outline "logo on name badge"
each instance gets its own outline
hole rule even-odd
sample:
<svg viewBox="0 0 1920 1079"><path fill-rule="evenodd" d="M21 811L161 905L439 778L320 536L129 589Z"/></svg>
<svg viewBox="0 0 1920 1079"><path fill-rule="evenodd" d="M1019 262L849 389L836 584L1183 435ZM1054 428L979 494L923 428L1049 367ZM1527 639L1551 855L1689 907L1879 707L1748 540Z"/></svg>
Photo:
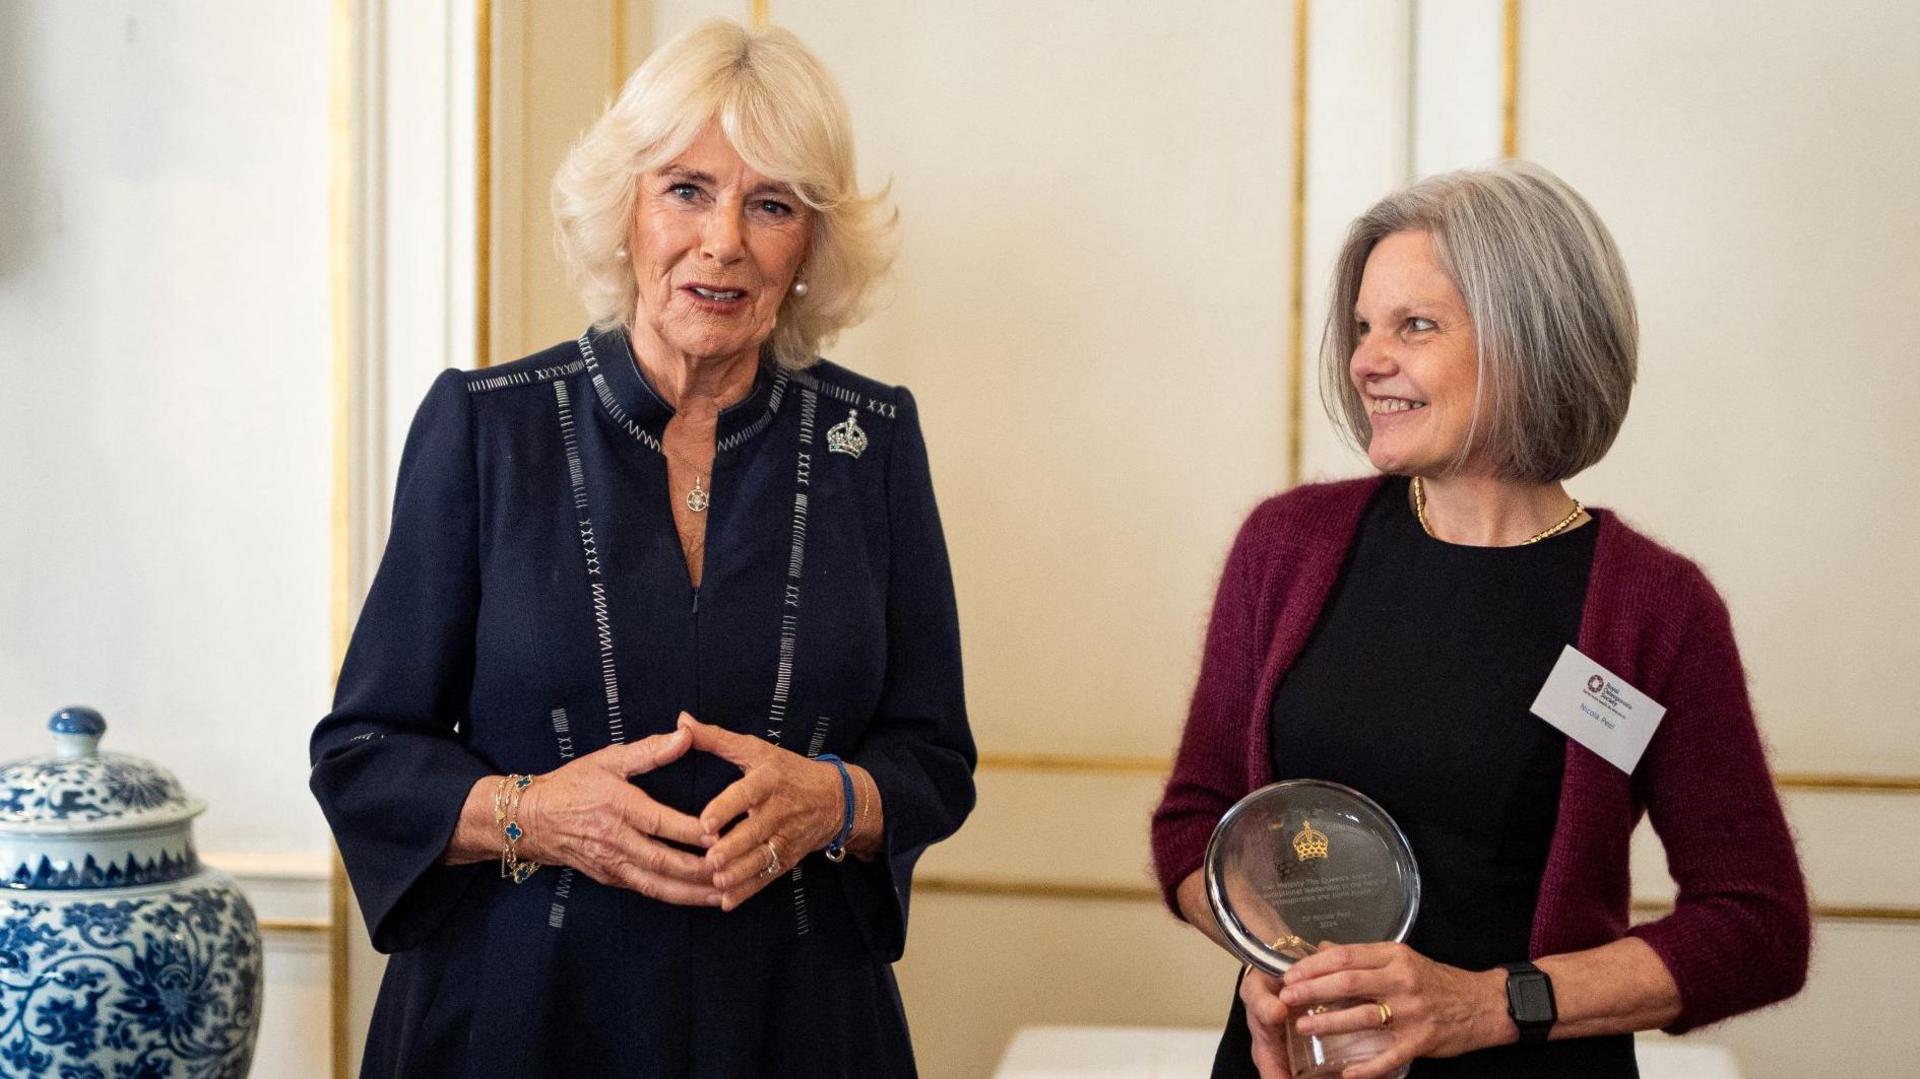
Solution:
<svg viewBox="0 0 1920 1079"><path fill-rule="evenodd" d="M1587 684L1588 691L1592 693L1599 693L1603 688L1605 684L1604 680L1601 676L1596 674L1589 677Z"/></svg>
<svg viewBox="0 0 1920 1079"><path fill-rule="evenodd" d="M845 454L858 459L868 446L867 435L857 422L857 410L850 409L848 419L833 426L827 433L827 444L830 452Z"/></svg>

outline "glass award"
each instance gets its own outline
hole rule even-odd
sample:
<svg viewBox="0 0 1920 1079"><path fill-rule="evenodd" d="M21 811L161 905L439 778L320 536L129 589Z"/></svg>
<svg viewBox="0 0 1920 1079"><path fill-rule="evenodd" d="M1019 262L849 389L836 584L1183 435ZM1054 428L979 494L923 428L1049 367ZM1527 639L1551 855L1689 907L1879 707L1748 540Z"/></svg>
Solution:
<svg viewBox="0 0 1920 1079"><path fill-rule="evenodd" d="M1211 835L1202 870L1209 904L1232 950L1248 964L1277 978L1297 961L1328 944L1403 941L1414 922L1420 899L1420 877L1409 844L1397 824L1377 803L1345 785L1301 778L1272 784L1247 795L1227 811ZM1391 1043L1385 1029L1317 1036L1299 1034L1290 1018L1285 1035L1294 1079L1339 1075L1344 1067L1371 1058ZM1369 1002L1349 1000L1314 1007L1313 1013L1363 1006Z"/></svg>

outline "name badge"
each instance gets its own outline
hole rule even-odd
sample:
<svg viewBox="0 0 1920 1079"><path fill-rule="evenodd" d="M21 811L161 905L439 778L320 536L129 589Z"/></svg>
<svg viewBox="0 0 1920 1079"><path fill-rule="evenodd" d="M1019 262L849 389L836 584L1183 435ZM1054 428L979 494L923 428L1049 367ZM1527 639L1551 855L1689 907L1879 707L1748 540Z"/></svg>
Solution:
<svg viewBox="0 0 1920 1079"><path fill-rule="evenodd" d="M1531 707L1532 713L1625 772L1632 774L1666 709L1570 645L1566 646Z"/></svg>

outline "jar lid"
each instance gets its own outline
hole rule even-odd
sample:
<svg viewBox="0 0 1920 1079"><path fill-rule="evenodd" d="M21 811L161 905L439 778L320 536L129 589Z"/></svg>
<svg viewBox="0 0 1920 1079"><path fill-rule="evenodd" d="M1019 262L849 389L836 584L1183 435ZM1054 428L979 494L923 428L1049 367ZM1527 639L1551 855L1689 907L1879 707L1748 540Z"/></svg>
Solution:
<svg viewBox="0 0 1920 1079"><path fill-rule="evenodd" d="M48 725L53 735L54 753L0 764L0 835L69 835L139 830L186 822L204 810L204 803L186 794L173 774L141 757L98 751L98 744L107 727L102 715L92 708L72 707L55 712Z"/></svg>

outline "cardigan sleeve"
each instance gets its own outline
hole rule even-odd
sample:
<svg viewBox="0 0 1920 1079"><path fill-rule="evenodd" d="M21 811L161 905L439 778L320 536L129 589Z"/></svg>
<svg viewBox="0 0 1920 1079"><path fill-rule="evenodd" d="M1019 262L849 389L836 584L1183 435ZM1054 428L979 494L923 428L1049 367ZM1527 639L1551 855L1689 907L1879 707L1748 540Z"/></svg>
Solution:
<svg viewBox="0 0 1920 1079"><path fill-rule="evenodd" d="M880 792L884 815L882 853L870 863L847 862L844 875L850 902L875 951L891 962L903 954L913 866L927 846L954 833L975 805L973 770L977 758L965 708L957 610L948 555L933 491L927 453L911 393L899 388L886 480L890 552L886 590L886 668L876 713L849 759L869 770Z"/></svg>
<svg viewBox="0 0 1920 1079"><path fill-rule="evenodd" d="M1667 1031L1676 1034L1790 997L1804 985L1809 961L1811 930L1807 892L1791 834L1775 790L1747 694L1745 678L1726 607L1698 569L1692 569L1694 600L1667 692L1667 710L1635 778L1679 889L1672 914L1628 931L1654 948L1680 990L1682 1012Z"/></svg>
<svg viewBox="0 0 1920 1079"><path fill-rule="evenodd" d="M333 710L317 726L310 741L311 788L331 826L376 948L386 953L418 946L486 865L450 867L439 864L473 784L495 770L468 749L462 732L472 681L475 625L479 603L478 503L468 394L462 373L450 369L437 379L415 417L399 469L389 542L355 629L338 681Z"/></svg>
<svg viewBox="0 0 1920 1079"><path fill-rule="evenodd" d="M1200 866L1212 831L1221 817L1247 790L1248 717L1253 714L1263 658L1257 624L1262 540L1278 500L1270 500L1255 511L1242 526L1226 560L1211 614L1199 673L1173 769L1151 821L1151 843L1155 872L1166 905L1178 917L1177 887Z"/></svg>

